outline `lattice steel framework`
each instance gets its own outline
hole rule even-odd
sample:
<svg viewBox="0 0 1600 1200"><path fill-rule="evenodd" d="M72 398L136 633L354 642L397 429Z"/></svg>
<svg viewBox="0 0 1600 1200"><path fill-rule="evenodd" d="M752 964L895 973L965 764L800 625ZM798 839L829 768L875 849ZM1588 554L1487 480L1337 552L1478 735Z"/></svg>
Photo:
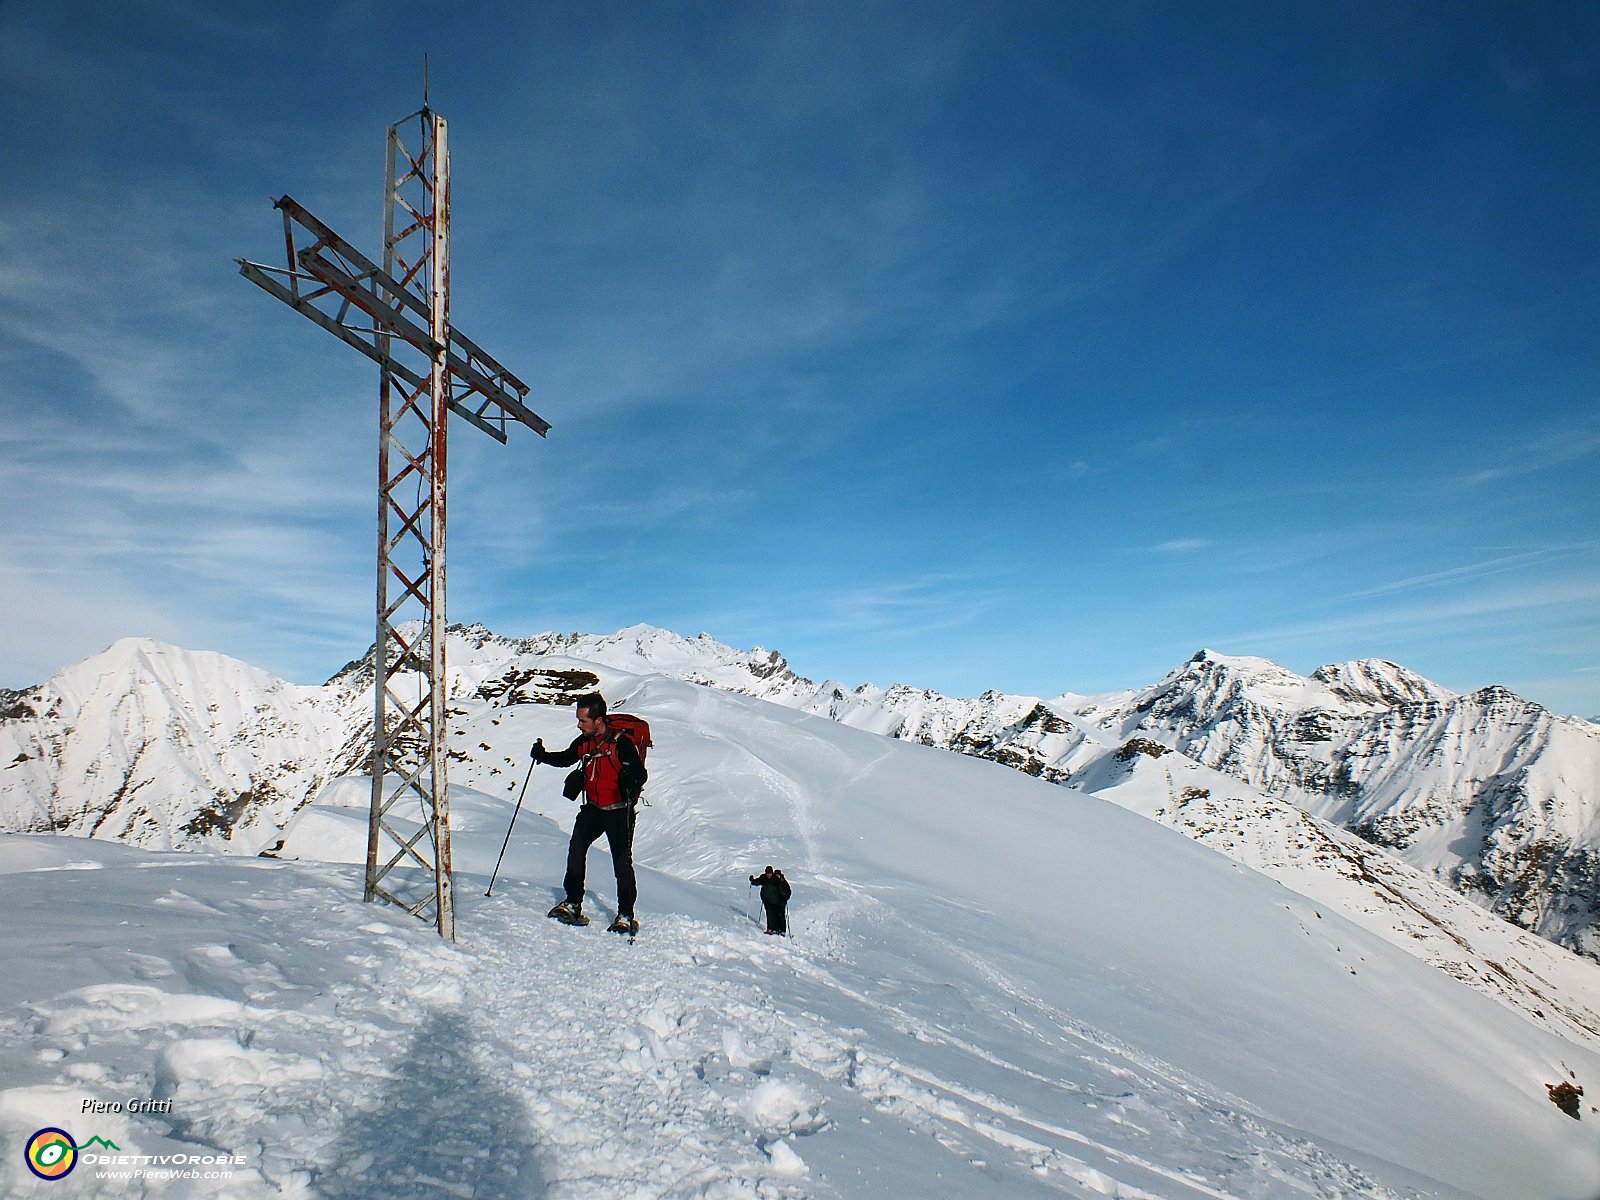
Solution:
<svg viewBox="0 0 1600 1200"><path fill-rule="evenodd" d="M288 196L275 202L284 217L288 270L239 260L242 274L380 364L377 611L374 684L374 746L365 899L383 899L435 923L442 937L454 940L448 782L445 582L447 439L451 411L504 443L511 420L545 435L551 426L525 406L528 387L449 324L450 180L446 121L426 106L388 129L384 261L379 268Z"/></svg>

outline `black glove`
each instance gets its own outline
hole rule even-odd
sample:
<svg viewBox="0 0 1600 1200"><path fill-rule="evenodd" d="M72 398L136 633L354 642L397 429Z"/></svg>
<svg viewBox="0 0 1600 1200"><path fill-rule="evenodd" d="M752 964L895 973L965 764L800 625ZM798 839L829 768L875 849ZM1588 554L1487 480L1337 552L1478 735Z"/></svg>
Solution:
<svg viewBox="0 0 1600 1200"><path fill-rule="evenodd" d="M633 803L637 801L648 778L648 774L642 764L624 764L619 771L618 778L619 789L627 803Z"/></svg>
<svg viewBox="0 0 1600 1200"><path fill-rule="evenodd" d="M530 750L530 757L534 763L542 763L545 759L546 751L541 739L538 739Z"/></svg>

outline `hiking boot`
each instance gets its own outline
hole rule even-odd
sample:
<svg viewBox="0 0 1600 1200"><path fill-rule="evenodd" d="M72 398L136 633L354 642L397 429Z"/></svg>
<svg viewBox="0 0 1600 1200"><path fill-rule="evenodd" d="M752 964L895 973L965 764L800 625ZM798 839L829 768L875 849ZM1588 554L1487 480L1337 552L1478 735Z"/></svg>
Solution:
<svg viewBox="0 0 1600 1200"><path fill-rule="evenodd" d="M623 933L631 936L637 934L639 927L639 922L631 916L625 916L619 913L615 919L608 928L608 932Z"/></svg>
<svg viewBox="0 0 1600 1200"><path fill-rule="evenodd" d="M552 908L546 916L570 925L585 925L589 923L588 918L581 912L581 902L576 903L569 900L563 900Z"/></svg>

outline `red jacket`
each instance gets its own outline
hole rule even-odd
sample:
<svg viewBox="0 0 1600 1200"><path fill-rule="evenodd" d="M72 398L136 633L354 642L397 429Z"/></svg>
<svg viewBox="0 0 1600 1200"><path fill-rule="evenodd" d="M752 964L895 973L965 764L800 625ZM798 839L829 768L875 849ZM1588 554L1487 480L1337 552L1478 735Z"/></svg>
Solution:
<svg viewBox="0 0 1600 1200"><path fill-rule="evenodd" d="M632 803L642 788L646 775L637 750L627 737L609 729L600 737L578 736L565 751L544 753L543 762L559 767L568 767L581 762L584 772L584 802L597 808L606 809Z"/></svg>

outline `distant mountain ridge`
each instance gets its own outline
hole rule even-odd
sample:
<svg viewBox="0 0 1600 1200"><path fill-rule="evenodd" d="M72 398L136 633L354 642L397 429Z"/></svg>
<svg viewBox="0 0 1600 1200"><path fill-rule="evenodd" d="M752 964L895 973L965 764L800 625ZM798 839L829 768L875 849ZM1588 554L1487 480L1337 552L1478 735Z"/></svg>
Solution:
<svg viewBox="0 0 1600 1200"><path fill-rule="evenodd" d="M50 832L115 840L156 849L217 842L246 845L273 834L283 818L331 779L354 768L370 750L370 715L366 724L367 750L350 741L356 697L332 684L321 688L292 685L221 654L183 651L148 639L125 639L34 688L9 694L0 710L0 819L6 832Z"/></svg>
<svg viewBox="0 0 1600 1200"><path fill-rule="evenodd" d="M902 685L886 689L804 679L779 654L637 625L610 635L551 633L513 640L477 625L450 629L451 783L504 795L526 770L526 747L497 745L495 714L522 704L566 704L607 677L661 674L788 707L879 734L982 758L1130 807L1377 929L1441 968L1567 1034L1600 1042L1600 1000L1573 998L1558 952L1487 915L1486 908L1588 957L1597 957L1600 727L1550 714L1497 688L1459 697L1396 665L1371 660L1326 667L1304 678L1268 661L1201 652L1150 688L1104 696L1045 699L992 692L962 700ZM293 686L231 659L130 638L34 688L0 695L0 829L116 839L151 848L210 846L251 854L271 850L294 815L339 777L362 772L370 755L372 654L351 662L322 687Z"/></svg>
<svg viewBox="0 0 1600 1200"><path fill-rule="evenodd" d="M1073 715L1121 738L1147 737L1383 847L1511 921L1591 957L1600 957L1600 725L1554 714L1497 686L1458 696L1392 663L1369 660L1321 668L1305 679L1265 660L1227 657L1205 650L1150 688L1119 698L1069 705Z"/></svg>
<svg viewBox="0 0 1600 1200"><path fill-rule="evenodd" d="M1497 686L1460 696L1391 661L1368 659L1324 666L1304 678L1268 660L1201 651L1149 688L1099 697L1065 694L1052 700L993 692L961 700L911 687L817 683L796 674L782 655L764 648L738 651L704 634L694 640L644 625L609 635L551 634L511 644L529 653L561 653L635 671L654 670L763 699L889 736L990 759L1056 783L1066 783L1097 753L1091 729L1120 746L1142 737L1377 844L1511 922L1589 957L1600 958L1600 725L1554 714ZM487 643L501 639L480 626L459 632Z"/></svg>

